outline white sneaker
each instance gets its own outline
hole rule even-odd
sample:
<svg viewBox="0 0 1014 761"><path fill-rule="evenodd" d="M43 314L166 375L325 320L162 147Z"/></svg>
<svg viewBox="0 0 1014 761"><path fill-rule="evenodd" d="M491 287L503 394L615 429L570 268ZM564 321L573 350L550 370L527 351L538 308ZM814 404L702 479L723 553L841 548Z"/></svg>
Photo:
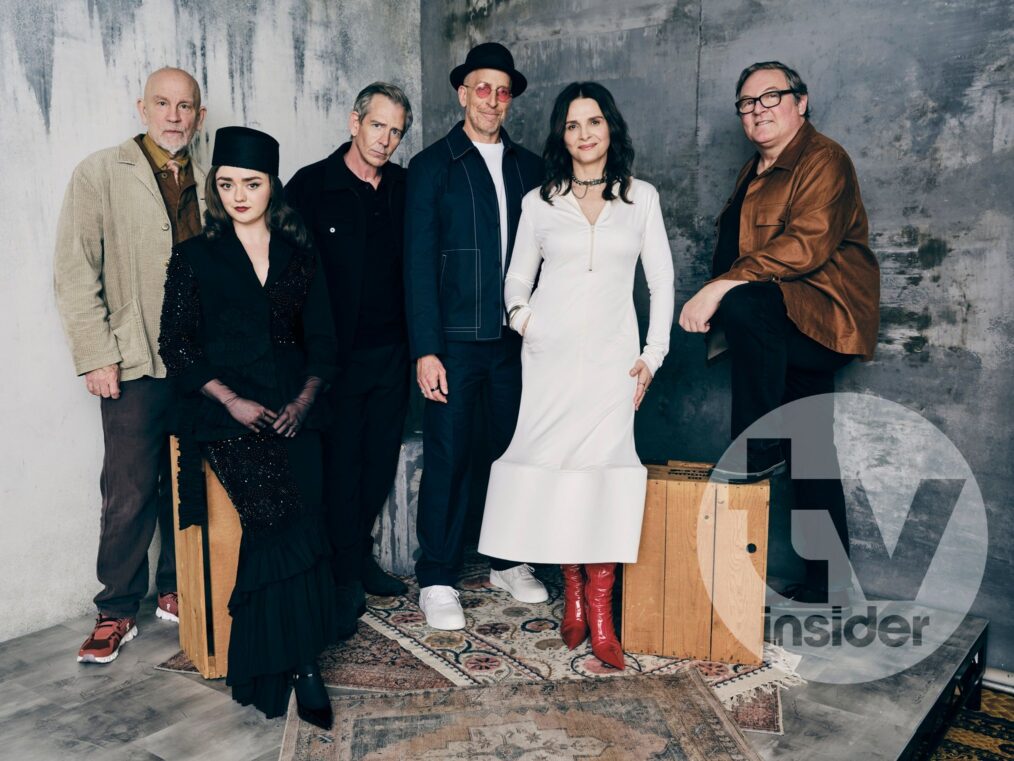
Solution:
<svg viewBox="0 0 1014 761"><path fill-rule="evenodd" d="M445 630L454 630L463 629L466 624L464 613L458 600L459 594L453 587L444 585L431 585L420 589L419 605L426 618L427 625L434 629Z"/></svg>
<svg viewBox="0 0 1014 761"><path fill-rule="evenodd" d="M508 592L516 600L526 603L540 603L548 600L548 593L544 585L532 575L532 567L524 563L502 571L490 570L490 582L492 586Z"/></svg>

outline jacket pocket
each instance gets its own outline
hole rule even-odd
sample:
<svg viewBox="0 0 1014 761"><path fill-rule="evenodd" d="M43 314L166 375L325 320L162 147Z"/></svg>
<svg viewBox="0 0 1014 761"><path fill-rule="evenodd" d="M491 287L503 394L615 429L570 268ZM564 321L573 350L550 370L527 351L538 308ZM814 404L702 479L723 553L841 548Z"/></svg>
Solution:
<svg viewBox="0 0 1014 761"><path fill-rule="evenodd" d="M755 217L757 226L784 226L787 215L787 204L767 204L758 206Z"/></svg>
<svg viewBox="0 0 1014 761"><path fill-rule="evenodd" d="M441 317L444 329L466 329L473 330L478 328L479 300L479 249L449 249L441 251L441 263L439 284Z"/></svg>
<svg viewBox="0 0 1014 761"><path fill-rule="evenodd" d="M147 343L143 334L139 305L136 300L132 300L109 315L109 325L114 336L121 359L120 368L121 372L148 365L151 360Z"/></svg>

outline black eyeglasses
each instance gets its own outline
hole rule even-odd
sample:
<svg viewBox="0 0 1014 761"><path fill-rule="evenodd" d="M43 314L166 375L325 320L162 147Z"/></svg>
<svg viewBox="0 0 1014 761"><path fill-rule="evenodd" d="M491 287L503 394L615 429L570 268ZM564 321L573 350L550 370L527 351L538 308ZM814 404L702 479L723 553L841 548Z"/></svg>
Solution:
<svg viewBox="0 0 1014 761"><path fill-rule="evenodd" d="M781 101L783 96L787 94L797 94L796 89L786 89L764 92L758 98L751 97L746 97L736 101L735 105L738 113L742 115L753 113L758 100L764 108L775 108Z"/></svg>

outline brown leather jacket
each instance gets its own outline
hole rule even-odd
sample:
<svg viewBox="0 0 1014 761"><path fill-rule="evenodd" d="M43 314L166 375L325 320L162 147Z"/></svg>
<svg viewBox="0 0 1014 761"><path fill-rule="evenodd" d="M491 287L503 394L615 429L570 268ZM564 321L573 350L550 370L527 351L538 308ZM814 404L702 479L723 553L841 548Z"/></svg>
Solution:
<svg viewBox="0 0 1014 761"><path fill-rule="evenodd" d="M789 318L806 335L839 353L859 355L864 362L872 359L878 336L880 279L878 262L868 246L868 223L852 161L841 146L821 134L807 121L771 167L756 177L748 189L742 206L739 245L740 256L719 279L779 282ZM736 185L737 192L757 157L753 158L741 169Z"/></svg>

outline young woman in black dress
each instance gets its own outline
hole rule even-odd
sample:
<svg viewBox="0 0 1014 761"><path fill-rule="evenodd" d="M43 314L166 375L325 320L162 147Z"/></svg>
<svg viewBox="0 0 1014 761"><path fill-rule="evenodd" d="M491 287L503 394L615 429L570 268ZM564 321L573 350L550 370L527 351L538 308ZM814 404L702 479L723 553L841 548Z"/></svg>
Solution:
<svg viewBox="0 0 1014 761"><path fill-rule="evenodd" d="M176 247L169 262L161 324L160 353L180 392L179 432L181 443L180 513L182 526L202 521L201 456L210 464L235 505L243 529L235 588L228 605L232 618L227 680L238 703L252 704L270 717L284 714L293 683L301 717L327 729L332 725L331 705L315 662L320 651L339 638L335 593L327 557L329 550L320 529L321 465L319 430L323 413L317 396L335 373L336 344L323 276L308 234L297 215L285 204L278 175L278 143L265 133L237 126L218 129L206 191L205 232Z"/></svg>

